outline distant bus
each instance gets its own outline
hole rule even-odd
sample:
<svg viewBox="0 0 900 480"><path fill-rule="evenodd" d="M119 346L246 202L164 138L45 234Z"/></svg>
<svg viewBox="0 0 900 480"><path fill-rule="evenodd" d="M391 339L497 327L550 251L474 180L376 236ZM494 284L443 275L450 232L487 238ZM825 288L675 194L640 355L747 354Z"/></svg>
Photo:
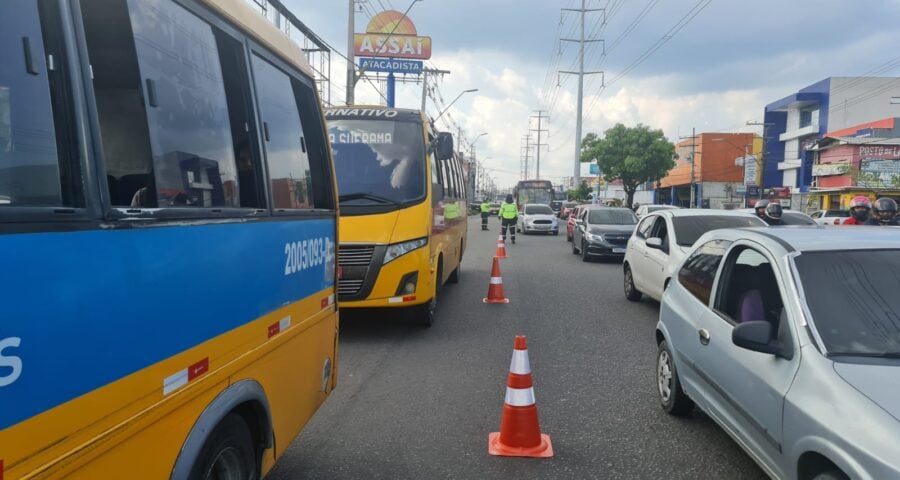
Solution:
<svg viewBox="0 0 900 480"><path fill-rule="evenodd" d="M547 180L523 180L518 182L515 188L514 197L520 212L525 204L545 204L549 206L554 199L554 189L551 181Z"/></svg>
<svg viewBox="0 0 900 480"><path fill-rule="evenodd" d="M341 272L338 287L341 308L359 308L382 307L407 309L422 325L430 326L434 321L439 293L445 282L455 283L459 280L460 264L464 252L467 230L465 177L450 134L437 132L420 111L372 106L352 106L326 110L326 116L334 154L339 194L341 242L338 255Z"/></svg>
<svg viewBox="0 0 900 480"><path fill-rule="evenodd" d="M241 0L83 0L77 1L0 1L0 244L0 478L133 479L262 478L335 387L337 328L335 247L338 241L334 172L319 99L302 50Z"/></svg>

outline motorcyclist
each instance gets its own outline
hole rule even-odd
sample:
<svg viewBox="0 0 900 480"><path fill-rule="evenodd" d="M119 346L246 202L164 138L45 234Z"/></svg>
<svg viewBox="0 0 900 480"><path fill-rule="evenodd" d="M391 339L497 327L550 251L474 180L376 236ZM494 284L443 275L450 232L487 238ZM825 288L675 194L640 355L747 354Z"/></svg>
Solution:
<svg viewBox="0 0 900 480"><path fill-rule="evenodd" d="M783 215L783 206L779 203L770 203L765 207L763 219L768 225L773 226L784 225L783 221L781 220Z"/></svg>
<svg viewBox="0 0 900 480"><path fill-rule="evenodd" d="M900 225L898 221L897 212L898 207L896 201L890 198L883 197L876 200L872 205L872 217L864 224L868 225L895 226Z"/></svg>
<svg viewBox="0 0 900 480"><path fill-rule="evenodd" d="M500 206L499 216L501 219L501 229L504 242L506 239L507 233L507 229L511 229L511 243L515 244L516 227L518 215L518 210L511 194L506 197L505 202Z"/></svg>
<svg viewBox="0 0 900 480"><path fill-rule="evenodd" d="M871 203L867 197L859 195L852 199L849 206L851 216L842 223L844 225L865 225L869 218L869 214L871 210Z"/></svg>
<svg viewBox="0 0 900 480"><path fill-rule="evenodd" d="M490 205L487 199L483 199L482 203L480 205L480 210L482 222L482 230L487 232L488 228L488 221L490 213Z"/></svg>
<svg viewBox="0 0 900 480"><path fill-rule="evenodd" d="M757 216L761 219L765 221L766 216L765 211L770 203L770 201L766 199L758 200L754 206L754 210Z"/></svg>

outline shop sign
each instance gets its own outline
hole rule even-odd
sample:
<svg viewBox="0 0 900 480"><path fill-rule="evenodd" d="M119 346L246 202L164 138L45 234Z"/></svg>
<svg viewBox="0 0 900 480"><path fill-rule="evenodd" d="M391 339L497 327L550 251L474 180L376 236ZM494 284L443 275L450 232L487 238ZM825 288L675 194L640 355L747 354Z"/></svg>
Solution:
<svg viewBox="0 0 900 480"><path fill-rule="evenodd" d="M863 160L861 163L858 185L868 188L890 188L900 186L900 160Z"/></svg>
<svg viewBox="0 0 900 480"><path fill-rule="evenodd" d="M848 173L850 167L850 163L832 163L828 164L819 164L813 165L812 172L812 176L827 176L844 175Z"/></svg>
<svg viewBox="0 0 900 480"><path fill-rule="evenodd" d="M386 58L396 58L426 60L431 58L431 37L418 35L416 28L412 21L402 13L394 10L388 10L375 15L369 23L365 33L354 34L355 54L359 56Z"/></svg>

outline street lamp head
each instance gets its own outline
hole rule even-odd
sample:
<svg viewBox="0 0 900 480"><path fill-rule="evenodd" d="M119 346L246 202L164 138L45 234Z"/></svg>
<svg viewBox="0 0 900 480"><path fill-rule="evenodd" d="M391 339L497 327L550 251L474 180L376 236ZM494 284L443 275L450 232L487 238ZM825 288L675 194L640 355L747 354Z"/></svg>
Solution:
<svg viewBox="0 0 900 480"><path fill-rule="evenodd" d="M464 93L471 93L476 92L479 90L476 88L474 89L469 89L464 91Z"/></svg>

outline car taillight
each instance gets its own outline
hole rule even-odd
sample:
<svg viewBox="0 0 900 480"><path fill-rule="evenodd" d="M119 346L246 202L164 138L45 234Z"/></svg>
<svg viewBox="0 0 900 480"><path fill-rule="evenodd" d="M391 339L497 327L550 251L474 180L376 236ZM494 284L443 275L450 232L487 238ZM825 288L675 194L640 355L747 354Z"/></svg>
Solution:
<svg viewBox="0 0 900 480"><path fill-rule="evenodd" d="M840 225L840 217L839 217L835 219L834 224L835 225Z"/></svg>

